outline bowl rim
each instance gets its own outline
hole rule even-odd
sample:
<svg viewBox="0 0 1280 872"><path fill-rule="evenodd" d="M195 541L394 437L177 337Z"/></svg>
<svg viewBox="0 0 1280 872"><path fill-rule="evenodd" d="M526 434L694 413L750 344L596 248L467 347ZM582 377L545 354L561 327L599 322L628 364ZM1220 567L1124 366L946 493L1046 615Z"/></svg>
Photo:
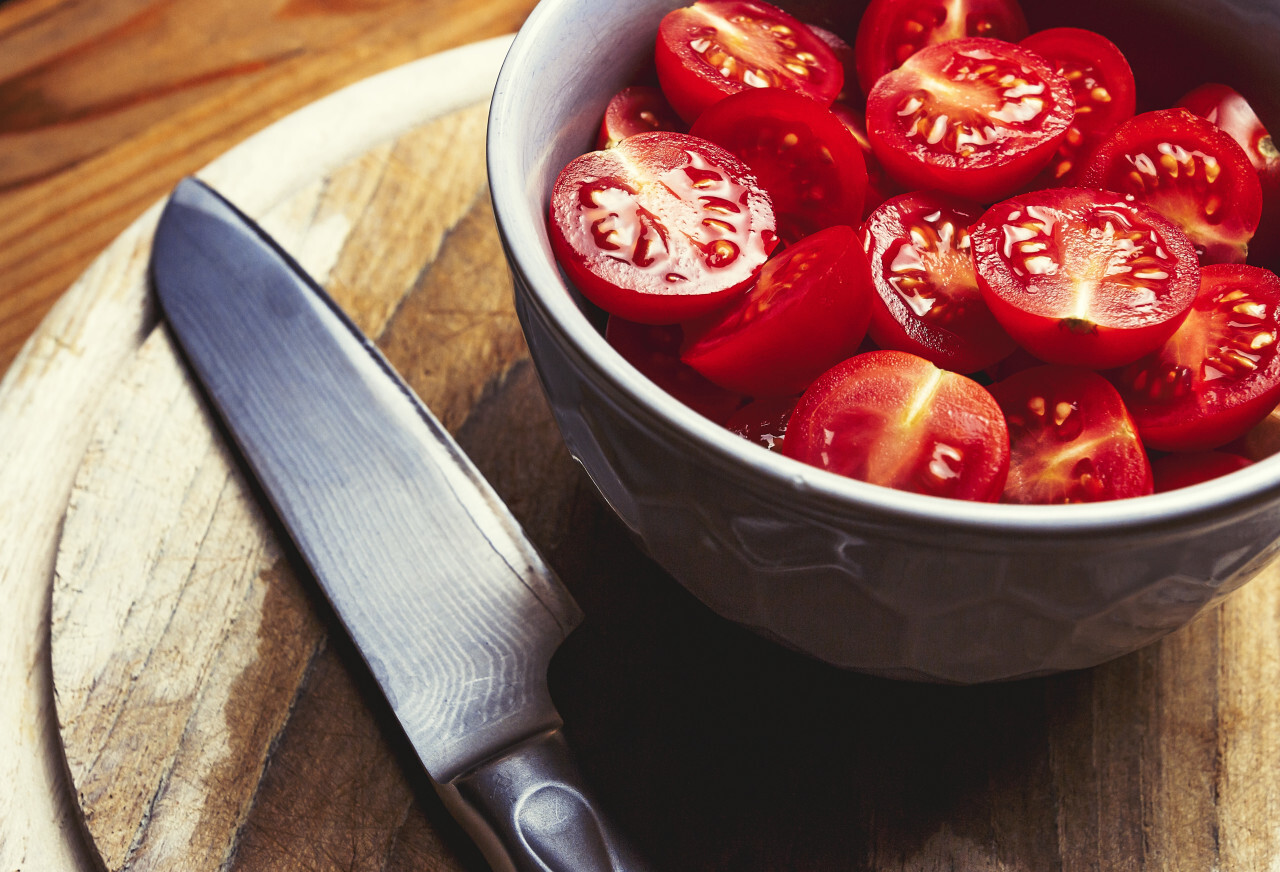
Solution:
<svg viewBox="0 0 1280 872"><path fill-rule="evenodd" d="M1280 455L1265 458L1241 470L1192 486L1146 496L1086 504L1038 505L974 502L907 492L848 478L763 449L695 412L654 384L611 347L575 302L567 282L552 258L546 227L548 192L543 192L536 211L525 201L528 185L518 154L517 119L525 108L541 105L522 90L541 78L523 71L540 69L541 46L555 44L556 3L541 0L516 35L498 74L489 112L486 162L495 217L511 273L531 291L529 300L559 331L562 342L591 367L612 393L634 407L652 411L652 424L702 452L702 458L738 478L757 477L765 488L799 495L832 507L849 507L881 517L923 522L961 532L989 532L1071 536L1157 531L1172 527L1201 526L1210 518L1228 519L1280 502Z"/></svg>

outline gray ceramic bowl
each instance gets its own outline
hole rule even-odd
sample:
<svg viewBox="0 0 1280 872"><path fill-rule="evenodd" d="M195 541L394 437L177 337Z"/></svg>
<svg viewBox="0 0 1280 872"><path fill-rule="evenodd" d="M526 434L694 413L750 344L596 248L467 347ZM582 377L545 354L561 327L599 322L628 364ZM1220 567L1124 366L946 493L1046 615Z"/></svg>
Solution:
<svg viewBox="0 0 1280 872"><path fill-rule="evenodd" d="M1280 457L1202 485L1156 496L1084 506L1017 506L967 503L898 492L825 473L752 445L689 410L639 374L604 342L594 315L567 285L552 258L545 225L549 189L562 165L592 146L604 105L650 54L657 24L674 0L542 0L517 37L498 79L490 117L487 159L494 207L515 282L517 307L535 363L570 452L582 463L604 499L656 560L712 609L775 640L839 666L887 676L962 683L996 680L1090 666L1134 650L1183 625L1257 573L1275 553L1280 537ZM1125 49L1138 73L1140 97L1165 105L1199 82L1195 60L1246 92L1266 120L1275 118L1275 96L1255 85L1280 81L1280 27L1275 6L1202 0L1143 4L1113 0L1095 9L1075 3L1070 14L1023 3L1033 28L1072 22L1102 30ZM793 14L853 38L859 4L784 3Z"/></svg>

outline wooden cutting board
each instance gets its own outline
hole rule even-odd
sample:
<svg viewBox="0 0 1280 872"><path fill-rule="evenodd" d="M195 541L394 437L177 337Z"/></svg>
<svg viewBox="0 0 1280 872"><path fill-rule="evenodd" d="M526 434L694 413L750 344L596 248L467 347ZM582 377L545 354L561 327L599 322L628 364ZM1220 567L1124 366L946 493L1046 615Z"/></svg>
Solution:
<svg viewBox="0 0 1280 872"><path fill-rule="evenodd" d="M588 614L552 665L551 686L589 779L656 868L675 870L1280 870L1280 581L1274 568L1188 628L1141 652L1083 673L985 687L951 688L896 683L838 671L780 649L711 615L634 548L563 449L523 347L484 183L484 110L502 45L486 45L374 79L285 120L202 173L263 223L349 310L473 456ZM436 799L352 648L263 511L153 315L143 276L155 209L110 247L51 315L0 388L0 540L17 554L0 572L8 603L0 615L0 730L0 782L0 869L485 869L484 864Z"/></svg>

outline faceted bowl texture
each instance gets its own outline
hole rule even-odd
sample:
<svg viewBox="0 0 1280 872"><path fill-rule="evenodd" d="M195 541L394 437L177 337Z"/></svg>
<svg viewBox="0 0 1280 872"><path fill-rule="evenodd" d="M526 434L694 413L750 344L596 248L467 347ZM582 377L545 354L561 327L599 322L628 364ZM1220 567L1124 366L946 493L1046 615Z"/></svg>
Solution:
<svg viewBox="0 0 1280 872"><path fill-rule="evenodd" d="M515 283L516 305L535 364L566 443L609 505L652 557L713 610L787 646L842 667L892 677L951 683L987 682L1087 667L1138 649L1186 623L1262 570L1280 545L1280 457L1196 487L1150 497L1083 506L1015 506L966 503L893 491L822 472L752 445L696 414L650 383L603 341L600 315L568 285L552 259L546 228L549 189L569 159L591 148L605 103L646 61L660 17L680 2L649 0L603 5L596 0L542 0L517 36L497 83L489 122L489 174L495 213ZM1024 5L1032 29L1064 24L1096 28L1118 43L1134 64L1141 99L1166 106L1209 74L1246 92L1270 129L1280 131L1279 90L1256 86L1280 81L1280 12L1219 0L1115 3ZM857 4L785 3L792 14L852 38L862 7Z"/></svg>

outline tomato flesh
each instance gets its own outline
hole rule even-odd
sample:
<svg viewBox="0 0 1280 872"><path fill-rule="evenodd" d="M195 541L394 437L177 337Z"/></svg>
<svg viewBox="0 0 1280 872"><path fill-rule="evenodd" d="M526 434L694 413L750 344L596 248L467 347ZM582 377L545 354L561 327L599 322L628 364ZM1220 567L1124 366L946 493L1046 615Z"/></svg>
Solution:
<svg viewBox="0 0 1280 872"><path fill-rule="evenodd" d="M869 321L872 295L865 258L851 227L835 226L809 236L769 260L754 287L722 313L695 328L691 326L681 358L716 384L755 397L800 394L821 372L854 353L862 342Z"/></svg>
<svg viewBox="0 0 1280 872"><path fill-rule="evenodd" d="M923 494L994 502L1002 492L1009 462L1008 437L1003 416L991 395L973 380L937 367L922 358L899 351L864 352L839 364L818 378L800 399L789 420L781 451L786 455L819 468L875 484Z"/></svg>
<svg viewBox="0 0 1280 872"><path fill-rule="evenodd" d="M1280 278L1267 270L1246 265L1212 265L1202 268L1200 291L1188 315L1176 332L1157 350L1111 376L1130 410L1147 447L1167 451L1196 451L1217 448L1239 437L1264 418L1280 399L1280 357L1277 353L1277 341L1280 337Z"/></svg>
<svg viewBox="0 0 1280 872"><path fill-rule="evenodd" d="M888 173L906 189L932 189L984 203L993 202L1025 185L1045 166L1069 129L1075 110L1070 85L1039 54L997 39L968 38L926 47L909 58L901 67L881 77L868 96L866 116L871 147Z"/></svg>
<svg viewBox="0 0 1280 872"><path fill-rule="evenodd" d="M1118 392L1104 377L1090 370L1066 366L1048 365L1025 369L989 388L1005 415L1010 441L1010 466L1001 501L1022 504L1057 504L1095 502L1146 495L1152 492L1152 470L1136 428Z"/></svg>
<svg viewBox="0 0 1280 872"><path fill-rule="evenodd" d="M1015 343L992 316L977 284L970 248L969 226L983 213L980 206L923 192L898 196L881 205L868 218L861 231L876 293L869 333L879 347L900 350L923 356L940 367L969 374L991 366L1014 351Z"/></svg>
<svg viewBox="0 0 1280 872"><path fill-rule="evenodd" d="M636 85L625 88L612 98L606 107L596 145L597 150L612 147L625 138L640 133L658 131L683 131L686 127L667 102L660 89L650 86Z"/></svg>
<svg viewBox="0 0 1280 872"><path fill-rule="evenodd" d="M1195 89L1180 99L1176 105L1207 119L1226 132L1242 147L1258 174L1262 190L1263 206L1257 229L1249 244L1249 262L1274 267L1280 256L1280 150L1248 102L1240 93L1225 85L1210 83Z"/></svg>
<svg viewBox="0 0 1280 872"><path fill-rule="evenodd" d="M1142 113L1123 123L1096 150L1084 172L1083 182L1091 186L1124 194L1152 206L1181 227L1193 243L1202 263L1240 263L1244 260L1261 215L1262 193L1259 179L1243 150L1231 137L1210 122L1186 110L1176 108Z"/></svg>
<svg viewBox="0 0 1280 872"><path fill-rule="evenodd" d="M781 239L795 241L834 224L855 226L860 222L868 177L860 148L851 133L826 107L796 93L771 88L739 92L709 107L689 131L724 147L747 164L772 200Z"/></svg>
<svg viewBox="0 0 1280 872"><path fill-rule="evenodd" d="M778 8L758 0L698 0L692 5L671 11L661 20L655 52L655 62L660 84L674 110L691 125L708 106L725 96L750 88L779 88L796 91L828 106L841 90L844 78L843 68L830 47L804 24Z"/></svg>
<svg viewBox="0 0 1280 872"><path fill-rule="evenodd" d="M926 46L965 37L986 37L1015 42L1027 35L1027 23L1017 0L872 0L861 18L854 47L857 78L864 94L868 94L881 76L900 66L911 56Z"/></svg>
<svg viewBox="0 0 1280 872"><path fill-rule="evenodd" d="M1059 27L1036 32L1022 40L1020 44L1044 56L1070 84L1076 108L1070 127L1049 164L1037 179L1039 187L1057 187L1075 184L1083 171L1083 164L1097 146L1114 128L1135 114L1136 88L1132 71L1122 52L1112 42L1096 32L1074 27Z"/></svg>
<svg viewBox="0 0 1280 872"><path fill-rule="evenodd" d="M1113 194L1080 187L1031 191L992 206L971 229L973 258L979 286L995 319L1027 350L1044 362L1108 368L1131 362L1159 346L1172 334L1190 308L1199 288L1199 267L1192 246L1177 227L1150 208Z"/></svg>
<svg viewBox="0 0 1280 872"><path fill-rule="evenodd" d="M740 408L726 421L725 427L740 436L769 450L780 450L791 413L799 398L794 396L760 398L753 400Z"/></svg>
<svg viewBox="0 0 1280 872"><path fill-rule="evenodd" d="M777 242L773 212L769 199L740 160L714 144L677 132L635 134L611 148L577 157L559 174L552 191L550 224L552 249L565 272L588 299L612 314L642 323L674 323L707 313L750 284Z"/></svg>

